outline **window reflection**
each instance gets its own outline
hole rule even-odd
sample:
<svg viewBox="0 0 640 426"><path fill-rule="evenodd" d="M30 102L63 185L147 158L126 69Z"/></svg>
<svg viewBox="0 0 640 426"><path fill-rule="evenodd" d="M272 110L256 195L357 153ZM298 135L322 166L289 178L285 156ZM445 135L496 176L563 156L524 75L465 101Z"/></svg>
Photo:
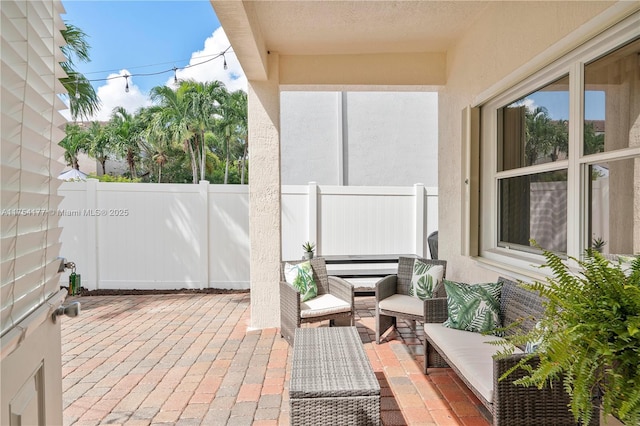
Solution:
<svg viewBox="0 0 640 426"><path fill-rule="evenodd" d="M589 246L598 250L605 254L618 254L629 255L637 252L640 245L640 219L637 214L640 209L639 188L634 188L634 182L639 180L633 176L640 176L640 159L630 159L600 163L589 166L589 181L590 213L589 228L591 240Z"/></svg>
<svg viewBox="0 0 640 426"><path fill-rule="evenodd" d="M567 244L567 170L550 172L500 179L499 183L500 199L500 219L499 238L501 247L513 245L530 246L529 239L534 239L542 248L553 251L565 253Z"/></svg>
<svg viewBox="0 0 640 426"><path fill-rule="evenodd" d="M640 146L640 38L609 54L586 65L584 71L585 78L584 97L584 134L583 153L587 155L631 147Z"/></svg>
<svg viewBox="0 0 640 426"><path fill-rule="evenodd" d="M499 162L498 170L501 171L561 160L568 158L569 98L569 77L565 76L541 89L514 102L498 111L501 133L498 158Z"/></svg>

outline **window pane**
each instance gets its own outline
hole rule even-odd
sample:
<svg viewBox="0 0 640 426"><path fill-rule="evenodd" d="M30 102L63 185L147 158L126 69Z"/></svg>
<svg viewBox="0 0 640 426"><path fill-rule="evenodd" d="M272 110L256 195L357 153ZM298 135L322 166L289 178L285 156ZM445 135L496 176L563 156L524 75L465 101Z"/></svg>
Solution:
<svg viewBox="0 0 640 426"><path fill-rule="evenodd" d="M640 146L640 40L638 39L623 47L585 66L584 111L584 154L586 155L630 147Z"/></svg>
<svg viewBox="0 0 640 426"><path fill-rule="evenodd" d="M501 123L499 127L501 134L498 146L498 170L502 171L565 159L568 155L569 97L569 77L565 76L537 91L514 102L498 111L498 116Z"/></svg>
<svg viewBox="0 0 640 426"><path fill-rule="evenodd" d="M597 249L606 254L632 254L640 252L640 200L640 158L636 158L597 164L589 167L591 177L589 190L590 198L590 231L591 239L590 246Z"/></svg>
<svg viewBox="0 0 640 426"><path fill-rule="evenodd" d="M566 253L567 219L567 170L556 171L502 179L499 182L500 203L499 208L500 213L499 236L500 246L507 246L516 249L530 246L529 239L534 239L542 248L556 252Z"/></svg>

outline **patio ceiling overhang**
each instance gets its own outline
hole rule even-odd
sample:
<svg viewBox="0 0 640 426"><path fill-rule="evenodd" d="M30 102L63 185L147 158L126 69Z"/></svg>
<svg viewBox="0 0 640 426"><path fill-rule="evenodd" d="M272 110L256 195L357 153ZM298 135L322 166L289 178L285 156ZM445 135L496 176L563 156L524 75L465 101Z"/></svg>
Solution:
<svg viewBox="0 0 640 426"><path fill-rule="evenodd" d="M210 0L249 81L270 79L268 64L270 53L277 53L279 60L277 80L281 86L402 86L413 89L445 85L447 75L447 53L487 6L485 1L464 2L448 1L443 2L421 1L274 1Z"/></svg>

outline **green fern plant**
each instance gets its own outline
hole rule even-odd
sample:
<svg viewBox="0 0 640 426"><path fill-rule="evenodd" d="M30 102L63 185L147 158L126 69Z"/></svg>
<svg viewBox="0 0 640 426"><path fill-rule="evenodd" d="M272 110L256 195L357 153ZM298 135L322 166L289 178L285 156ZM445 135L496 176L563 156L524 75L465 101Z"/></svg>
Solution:
<svg viewBox="0 0 640 426"><path fill-rule="evenodd" d="M599 404L605 416L611 413L627 424L636 425L640 420L640 256L633 258L630 264L611 263L595 250L587 249L583 260L569 258L579 264L580 272L575 272L556 254L543 250L547 265L554 274L544 283L522 284L547 299L544 315L537 327L527 333L518 333L506 338L505 349L498 356L508 354L512 345L523 346L528 342L542 341L537 352L526 357L515 367L503 375L499 380L505 380L515 370L523 368L528 374L513 382L521 385L543 387L549 385L552 379L560 379L571 400L570 408L576 420L588 425L593 413L594 404ZM539 357L539 364L534 368L526 362L535 357Z"/></svg>

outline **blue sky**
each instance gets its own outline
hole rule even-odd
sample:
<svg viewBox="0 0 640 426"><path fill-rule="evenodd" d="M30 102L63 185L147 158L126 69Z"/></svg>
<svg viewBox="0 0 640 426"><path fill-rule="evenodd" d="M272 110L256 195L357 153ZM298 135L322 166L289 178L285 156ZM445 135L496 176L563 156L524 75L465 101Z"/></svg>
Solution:
<svg viewBox="0 0 640 426"><path fill-rule="evenodd" d="M141 73L152 73L186 65L201 63L226 49L230 45L208 0L158 1L98 1L62 0L66 13L62 18L82 29L89 37L91 63L77 63L77 69L90 79L104 79L110 76L123 75L133 75L129 79L130 92L125 94L125 78L119 78L93 83L103 104L101 113L95 119L106 120L115 106L123 106L132 113L138 108L149 104L148 91L155 86L170 83L173 79L173 72L147 77L134 75ZM178 78L183 79L191 78L200 81L215 79L223 81L230 90L246 89L246 81L234 54L225 55L229 68L224 71L222 58L178 72Z"/></svg>
<svg viewBox="0 0 640 426"><path fill-rule="evenodd" d="M569 119L569 93L562 91L552 92L554 91L541 91L530 95L526 98L536 106L543 106L547 108L550 117L556 120L565 119ZM590 120L605 120L605 95L603 91L587 91L585 97L585 119Z"/></svg>

